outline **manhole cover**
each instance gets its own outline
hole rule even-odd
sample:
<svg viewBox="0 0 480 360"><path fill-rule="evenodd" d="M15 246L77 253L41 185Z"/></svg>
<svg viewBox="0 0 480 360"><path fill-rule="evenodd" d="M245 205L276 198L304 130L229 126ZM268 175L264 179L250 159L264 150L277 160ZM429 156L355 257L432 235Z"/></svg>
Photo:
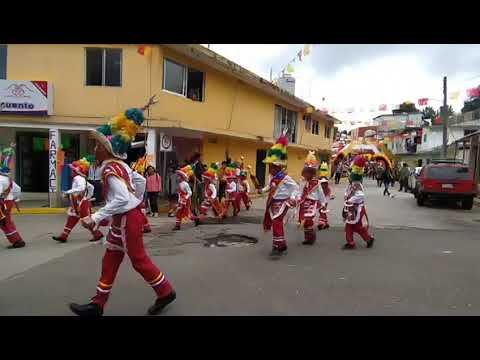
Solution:
<svg viewBox="0 0 480 360"><path fill-rule="evenodd" d="M255 244L259 241L255 237L238 234L220 234L216 236L208 238L204 238L205 242L204 247L222 247L233 246L233 247L250 246Z"/></svg>

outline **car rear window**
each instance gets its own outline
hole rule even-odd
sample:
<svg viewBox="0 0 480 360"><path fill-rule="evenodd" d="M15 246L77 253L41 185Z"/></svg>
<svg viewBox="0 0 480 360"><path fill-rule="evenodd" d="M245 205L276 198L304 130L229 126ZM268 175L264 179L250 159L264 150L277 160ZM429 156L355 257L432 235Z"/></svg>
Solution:
<svg viewBox="0 0 480 360"><path fill-rule="evenodd" d="M471 175L468 167L453 167L447 166L449 167L432 167L428 169L427 177L432 179L441 180L471 180Z"/></svg>

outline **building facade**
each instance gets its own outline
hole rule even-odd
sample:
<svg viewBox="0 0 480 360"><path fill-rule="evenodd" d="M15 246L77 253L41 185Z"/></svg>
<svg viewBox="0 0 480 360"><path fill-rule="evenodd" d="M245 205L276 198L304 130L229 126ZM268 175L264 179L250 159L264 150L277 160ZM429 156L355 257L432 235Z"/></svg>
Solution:
<svg viewBox="0 0 480 360"><path fill-rule="evenodd" d="M0 71L5 68L0 84L0 147L5 147L14 141L18 146L13 176L26 192L50 199L50 205L58 204L62 181L62 165L93 151L93 142L88 135L88 131L105 122L111 116L130 107L142 106L151 95L156 94L159 102L146 113L146 127L137 140L146 140L146 150L150 164L155 164L162 175L170 162L181 164L195 152L202 152L204 164L229 158L237 159L244 154L246 163L252 166L262 183L266 178L266 168L262 162L268 149L282 130L287 129L290 140L289 153L289 172L298 179L307 150L314 150L326 161L329 157L336 119L316 110L309 104L223 57L200 45L173 44L152 46L149 56L139 54L137 45L43 45L16 44L3 46L5 51L0 52ZM132 150L131 161L135 160L136 152Z"/></svg>

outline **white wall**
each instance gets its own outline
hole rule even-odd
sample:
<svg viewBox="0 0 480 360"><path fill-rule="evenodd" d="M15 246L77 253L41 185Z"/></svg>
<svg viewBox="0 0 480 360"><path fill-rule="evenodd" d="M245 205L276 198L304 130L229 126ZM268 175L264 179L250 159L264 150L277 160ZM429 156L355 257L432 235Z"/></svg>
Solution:
<svg viewBox="0 0 480 360"><path fill-rule="evenodd" d="M427 152L437 147L442 146L443 142L443 131L442 127L438 126L439 127L427 127L423 128L422 144L417 145L417 152ZM458 139L464 136L464 132L463 128L449 128L447 133L448 135L448 142L449 144ZM424 140L426 134L426 142Z"/></svg>

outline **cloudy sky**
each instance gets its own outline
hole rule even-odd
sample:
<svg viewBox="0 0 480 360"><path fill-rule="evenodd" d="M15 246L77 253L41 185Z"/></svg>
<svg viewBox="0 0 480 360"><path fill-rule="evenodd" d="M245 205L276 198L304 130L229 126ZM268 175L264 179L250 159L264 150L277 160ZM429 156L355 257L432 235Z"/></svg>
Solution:
<svg viewBox="0 0 480 360"><path fill-rule="evenodd" d="M296 95L304 99L319 108L326 107L330 112L337 111L333 115L348 124L347 128L358 127L361 123L366 123L381 112L370 112L371 107L377 110L380 104L398 104L404 101L417 102L419 98L428 98L442 100L443 95L442 88L443 76L448 76L448 93L461 90L459 101L449 101L456 111L460 111L466 98L466 89L480 85L480 45L452 44L448 45L436 44L411 44L407 45L381 44L334 44L320 45L314 44L310 54L300 63L297 57L292 75L296 78ZM288 63L303 48L304 44L210 44L210 49L269 80L271 67L275 78ZM431 100L429 104L435 108L440 107L442 102ZM351 107L357 110L349 115L346 111ZM355 126L351 126L351 121L355 121ZM360 112L361 107L366 111Z"/></svg>

